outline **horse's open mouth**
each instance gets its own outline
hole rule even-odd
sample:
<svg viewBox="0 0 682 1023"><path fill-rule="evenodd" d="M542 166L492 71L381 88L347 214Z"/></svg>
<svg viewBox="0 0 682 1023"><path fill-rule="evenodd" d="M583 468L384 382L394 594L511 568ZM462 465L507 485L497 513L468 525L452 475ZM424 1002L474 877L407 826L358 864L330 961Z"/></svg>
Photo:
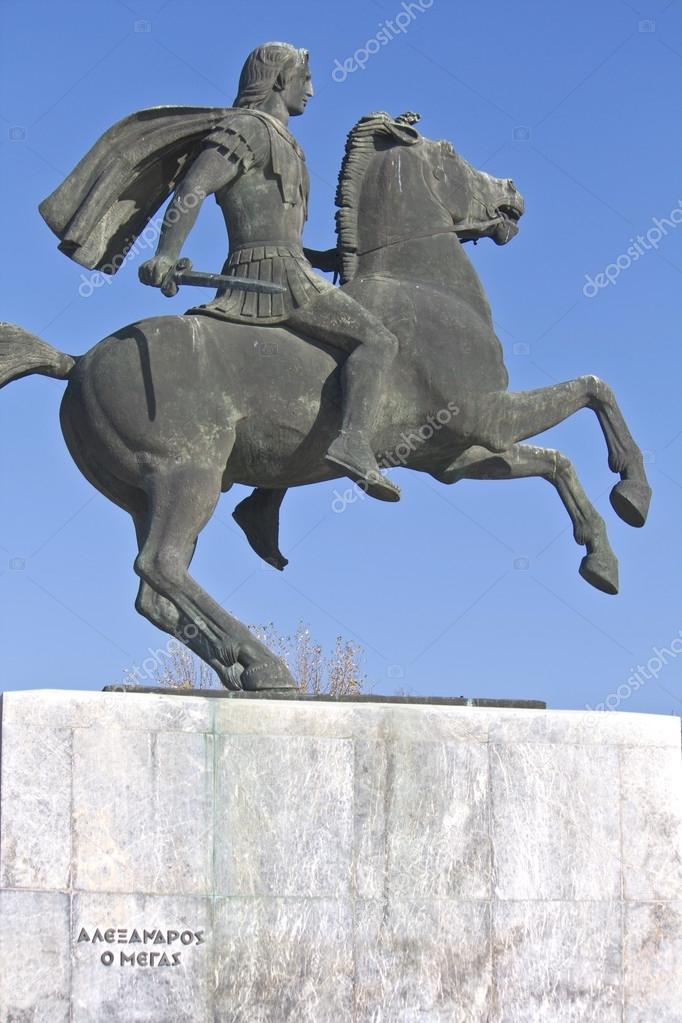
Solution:
<svg viewBox="0 0 682 1023"><path fill-rule="evenodd" d="M490 236L497 245L505 245L517 235L519 230L518 222L523 213L523 207L517 206L510 203L500 204L496 211L498 219L495 222Z"/></svg>
<svg viewBox="0 0 682 1023"><path fill-rule="evenodd" d="M498 207L498 212L502 217L515 223L519 220L522 215L523 211L518 208L511 205L504 204Z"/></svg>

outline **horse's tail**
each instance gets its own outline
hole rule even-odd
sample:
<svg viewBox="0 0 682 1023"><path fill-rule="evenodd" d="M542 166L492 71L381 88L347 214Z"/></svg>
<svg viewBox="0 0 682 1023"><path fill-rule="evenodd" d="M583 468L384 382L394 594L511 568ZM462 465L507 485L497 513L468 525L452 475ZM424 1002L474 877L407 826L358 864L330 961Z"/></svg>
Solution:
<svg viewBox="0 0 682 1023"><path fill-rule="evenodd" d="M31 374L39 374L62 380L67 380L78 359L70 355L62 353L36 336L17 325L0 321L0 388L12 381Z"/></svg>

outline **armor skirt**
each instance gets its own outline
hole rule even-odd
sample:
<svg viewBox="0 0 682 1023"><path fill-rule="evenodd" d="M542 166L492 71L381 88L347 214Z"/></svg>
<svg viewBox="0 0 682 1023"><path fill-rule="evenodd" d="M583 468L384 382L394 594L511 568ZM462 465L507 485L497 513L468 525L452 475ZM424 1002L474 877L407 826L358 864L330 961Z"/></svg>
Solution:
<svg viewBox="0 0 682 1023"><path fill-rule="evenodd" d="M232 322L247 323L260 325L284 323L296 308L306 305L319 294L334 287L328 280L316 273L305 257L301 248L271 244L238 249L230 253L222 270L222 274L281 284L286 290L278 294L263 294L222 286L211 302L188 309L185 313L209 315Z"/></svg>

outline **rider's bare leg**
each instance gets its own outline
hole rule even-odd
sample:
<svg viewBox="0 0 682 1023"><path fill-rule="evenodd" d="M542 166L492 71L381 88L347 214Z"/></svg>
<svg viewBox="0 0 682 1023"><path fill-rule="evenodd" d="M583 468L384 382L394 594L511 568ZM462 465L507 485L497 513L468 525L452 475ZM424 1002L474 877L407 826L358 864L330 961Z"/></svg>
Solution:
<svg viewBox="0 0 682 1023"><path fill-rule="evenodd" d="M288 559L283 556L278 545L280 507L287 488L277 489L255 488L253 492L238 504L231 515L244 532L251 547L261 558L278 570L283 570L288 563Z"/></svg>
<svg viewBox="0 0 682 1023"><path fill-rule="evenodd" d="M380 473L371 444L372 433L386 380L388 370L398 350L398 340L378 318L349 295L339 289L331 289L320 294L308 304L295 310L286 322L288 327L349 353L341 374L343 405L341 431L327 452L327 459L363 487L370 496L389 501L397 501L400 495L399 488Z"/></svg>
<svg viewBox="0 0 682 1023"><path fill-rule="evenodd" d="M538 476L550 482L556 489L572 522L574 539L580 546L585 546L587 552L581 563L579 571L584 579L603 592L615 595L618 591L618 562L610 546L604 521L585 494L571 461L559 451L525 444L516 444L507 451L496 453L477 445L469 449L443 471L433 474L436 479L449 485L464 479L514 479Z"/></svg>

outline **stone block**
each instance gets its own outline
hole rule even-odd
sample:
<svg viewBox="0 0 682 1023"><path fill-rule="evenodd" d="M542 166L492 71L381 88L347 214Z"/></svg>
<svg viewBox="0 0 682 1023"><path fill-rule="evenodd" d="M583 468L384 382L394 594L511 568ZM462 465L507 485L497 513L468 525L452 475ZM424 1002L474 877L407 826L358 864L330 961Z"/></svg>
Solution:
<svg viewBox="0 0 682 1023"><path fill-rule="evenodd" d="M73 865L75 890L91 891L186 895L212 892L213 737L204 733L125 730L90 727L73 730Z"/></svg>
<svg viewBox="0 0 682 1023"><path fill-rule="evenodd" d="M3 720L8 726L17 721L24 727L30 722L35 728L78 728L103 727L129 731L212 732L214 709L211 700L204 700L175 693L166 695L136 694L132 703L124 693L110 692L55 690L32 690L3 693Z"/></svg>
<svg viewBox="0 0 682 1023"><path fill-rule="evenodd" d="M490 741L496 744L540 743L575 744L583 746L657 746L680 749L680 719L662 715L587 711L568 711L513 709L501 708L490 712Z"/></svg>
<svg viewBox="0 0 682 1023"><path fill-rule="evenodd" d="M5 888L24 888L49 891L65 891L69 888L72 860L71 780L72 732L65 728L42 727L19 723L4 724L2 734L2 762L0 766L0 789L2 804L0 816L0 887Z"/></svg>
<svg viewBox="0 0 682 1023"><path fill-rule="evenodd" d="M486 744L469 742L377 741L362 739L356 743L355 777L356 891L363 900L387 896L401 898L444 897L470 899L490 897L491 860L488 750Z"/></svg>
<svg viewBox="0 0 682 1023"><path fill-rule="evenodd" d="M625 990L624 1023L682 1023L682 900L674 902L627 903L625 909L624 932L624 976Z"/></svg>
<svg viewBox="0 0 682 1023"><path fill-rule="evenodd" d="M216 828L216 894L228 896L263 895L321 898L348 896L353 852L353 744L349 740L302 735L226 735L218 738Z"/></svg>
<svg viewBox="0 0 682 1023"><path fill-rule="evenodd" d="M496 898L506 900L546 899L551 900L608 900L620 897L621 875L620 866L619 765L617 748L533 743L491 745L492 832L494 865L494 886Z"/></svg>
<svg viewBox="0 0 682 1023"><path fill-rule="evenodd" d="M490 907L488 901L433 899L395 899L388 903L378 900L363 901L356 904L355 925L356 990L354 1023L450 1023L455 1020L483 1022L487 1020L491 993Z"/></svg>
<svg viewBox="0 0 682 1023"><path fill-rule="evenodd" d="M211 899L190 896L162 896L78 893L73 900L72 943L73 951L72 1004L72 1023L213 1023L211 1008L213 953Z"/></svg>
<svg viewBox="0 0 682 1023"><path fill-rule="evenodd" d="M653 901L679 898L682 891L682 786L680 782L680 749L656 748L626 748L621 751L622 793L622 844L624 893L628 899Z"/></svg>
<svg viewBox="0 0 682 1023"><path fill-rule="evenodd" d="M497 902L493 907L492 954L494 985L490 1023L621 1023L623 1002L622 957L622 910L619 902L540 901Z"/></svg>
<svg viewBox="0 0 682 1023"><path fill-rule="evenodd" d="M345 1023L353 1019L353 915L349 901L302 898L230 898L217 900L215 907L214 942L217 950L215 980L215 1019L225 1023Z"/></svg>
<svg viewBox="0 0 682 1023"><path fill-rule="evenodd" d="M71 952L69 926L69 896L62 893L0 890L0 1023L70 1023Z"/></svg>

